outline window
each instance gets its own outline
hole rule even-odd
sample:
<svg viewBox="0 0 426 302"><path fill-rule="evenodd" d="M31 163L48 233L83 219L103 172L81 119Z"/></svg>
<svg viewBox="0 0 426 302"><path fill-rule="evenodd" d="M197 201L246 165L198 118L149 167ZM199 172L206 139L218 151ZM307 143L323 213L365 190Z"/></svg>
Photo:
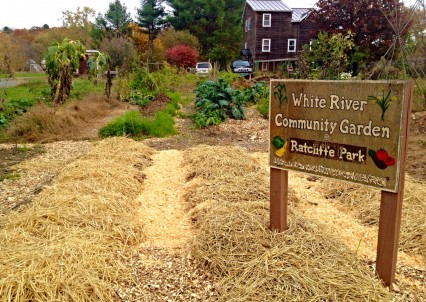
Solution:
<svg viewBox="0 0 426 302"><path fill-rule="evenodd" d="M267 71L268 69L268 63L266 62L262 62L262 71Z"/></svg>
<svg viewBox="0 0 426 302"><path fill-rule="evenodd" d="M251 16L250 18L249 16L249 18L245 20L245 32L250 31Z"/></svg>
<svg viewBox="0 0 426 302"><path fill-rule="evenodd" d="M247 42L245 42L244 47L244 49L247 49Z"/></svg>
<svg viewBox="0 0 426 302"><path fill-rule="evenodd" d="M288 52L295 52L296 50L296 39L288 39Z"/></svg>
<svg viewBox="0 0 426 302"><path fill-rule="evenodd" d="M271 39L262 39L262 52L270 52Z"/></svg>
<svg viewBox="0 0 426 302"><path fill-rule="evenodd" d="M263 27L271 27L271 14L263 14Z"/></svg>

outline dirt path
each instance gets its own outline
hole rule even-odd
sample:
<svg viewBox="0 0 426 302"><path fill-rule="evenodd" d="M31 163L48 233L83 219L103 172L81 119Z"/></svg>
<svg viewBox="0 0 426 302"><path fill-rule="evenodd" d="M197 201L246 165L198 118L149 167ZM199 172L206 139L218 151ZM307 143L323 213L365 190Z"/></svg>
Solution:
<svg viewBox="0 0 426 302"><path fill-rule="evenodd" d="M214 280L209 273L203 269L197 261L190 256L189 246L193 233L190 219L185 208L185 187L187 172L183 165L183 151L173 150L160 151L153 155L153 164L142 172L145 174L144 189L138 197L141 207L138 214L144 226L145 241L128 261L128 267L133 273L134 283L130 286L121 287L116 291L122 301L146 301L153 302L174 301L178 302L189 301L209 301L211 297L217 295L214 287Z"/></svg>
<svg viewBox="0 0 426 302"><path fill-rule="evenodd" d="M183 159L182 152L175 150L167 150L156 153L153 157L153 164L144 171L146 178L144 184L145 189L139 197L142 207L139 215L141 219L145 224L145 231L147 238L146 247L170 249L179 249L184 247L192 235L190 221L184 206L185 182L186 172L182 165Z"/></svg>

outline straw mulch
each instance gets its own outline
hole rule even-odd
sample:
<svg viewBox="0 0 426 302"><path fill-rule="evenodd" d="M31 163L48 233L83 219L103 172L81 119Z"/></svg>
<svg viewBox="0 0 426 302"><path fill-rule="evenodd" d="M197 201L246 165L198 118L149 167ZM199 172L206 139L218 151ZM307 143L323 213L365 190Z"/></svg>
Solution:
<svg viewBox="0 0 426 302"><path fill-rule="evenodd" d="M143 241L143 224L135 219L133 215L141 205L134 201L142 185L141 170L150 164L150 158L153 151L144 145L125 138L115 138L103 141L94 146L85 156L65 167L54 184L41 192L30 206L20 211L0 217L0 301L110 301L114 299L114 284L129 277L121 256L128 248Z"/></svg>
<svg viewBox="0 0 426 302"><path fill-rule="evenodd" d="M419 182L408 176L406 176L404 191L403 202L399 248L400 250L412 255L420 255L426 260L426 220L424 216L426 212L426 188L424 183ZM324 180L320 185L320 189L325 197L330 199L334 199L339 202L341 208L354 214L363 224L369 224L378 225L380 209L380 201L381 195L380 190L354 184L329 180Z"/></svg>
<svg viewBox="0 0 426 302"><path fill-rule="evenodd" d="M220 295L218 301L392 301L392 296L375 276L373 270L359 261L349 249L322 226L314 223L299 213L289 215L289 230L279 234L268 230L269 214L269 178L268 171L258 159L241 149L230 147L211 147L203 146L187 150L185 155L190 177L188 200L192 206L191 210L196 231L192 249L193 255L205 263L209 269L221 278L216 288ZM290 202L296 202L294 194L290 192Z"/></svg>

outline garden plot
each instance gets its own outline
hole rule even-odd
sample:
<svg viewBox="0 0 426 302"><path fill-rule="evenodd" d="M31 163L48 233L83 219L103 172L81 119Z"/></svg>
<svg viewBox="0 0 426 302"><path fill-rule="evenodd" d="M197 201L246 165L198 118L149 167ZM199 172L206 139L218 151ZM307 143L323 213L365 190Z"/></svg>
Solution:
<svg viewBox="0 0 426 302"><path fill-rule="evenodd" d="M142 143L123 138L108 139L95 144L80 158L66 165L53 184L42 191L31 204L17 212L12 212L0 218L1 237L3 266L1 280L1 300L9 301L14 297L37 300L58 299L65 301L214 301L368 301L425 301L425 259L421 256L424 230L420 226L410 238L411 247L399 254L395 292L390 292L375 275L374 268L377 229L369 218L365 224L356 214L366 209L359 196L375 200L374 192L359 191L347 184L325 180L293 172L290 184L289 229L281 234L269 231L269 170L266 153L253 153L237 147L199 145L182 151L174 150L155 151ZM419 198L424 184L407 177L405 203L424 207L424 200ZM406 206L402 211L411 217L423 217L416 207Z"/></svg>

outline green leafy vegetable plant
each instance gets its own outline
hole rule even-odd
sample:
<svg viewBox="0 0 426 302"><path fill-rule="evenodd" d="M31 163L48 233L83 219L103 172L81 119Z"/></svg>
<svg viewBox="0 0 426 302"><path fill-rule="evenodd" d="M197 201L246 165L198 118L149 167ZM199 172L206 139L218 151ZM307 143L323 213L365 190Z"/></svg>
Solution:
<svg viewBox="0 0 426 302"><path fill-rule="evenodd" d="M206 81L199 85L196 90L195 108L198 110L194 117L195 122L198 127L205 127L211 125L217 125L219 124L228 117L236 119L244 119L244 110L243 106L246 102L246 98L243 92L237 90L233 90L224 80L220 79L217 82L213 81Z"/></svg>
<svg viewBox="0 0 426 302"><path fill-rule="evenodd" d="M0 129L5 127L10 124L10 123L15 117L24 113L31 107L35 104L35 100L22 99L20 100L12 100L2 103L0 103Z"/></svg>

